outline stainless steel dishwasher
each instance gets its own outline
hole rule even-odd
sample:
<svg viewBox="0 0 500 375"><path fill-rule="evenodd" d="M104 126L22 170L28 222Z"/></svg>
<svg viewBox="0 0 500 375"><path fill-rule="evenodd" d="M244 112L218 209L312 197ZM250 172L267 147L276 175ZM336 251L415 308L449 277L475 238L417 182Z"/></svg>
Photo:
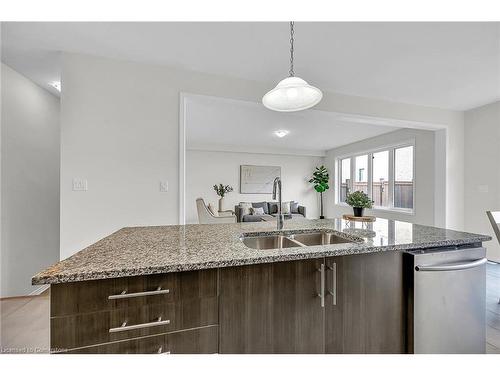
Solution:
<svg viewBox="0 0 500 375"><path fill-rule="evenodd" d="M404 255L409 306L408 313L408 352L415 353L485 353L486 341L485 313L486 275L486 249L481 247L473 247L469 246L411 251Z"/></svg>

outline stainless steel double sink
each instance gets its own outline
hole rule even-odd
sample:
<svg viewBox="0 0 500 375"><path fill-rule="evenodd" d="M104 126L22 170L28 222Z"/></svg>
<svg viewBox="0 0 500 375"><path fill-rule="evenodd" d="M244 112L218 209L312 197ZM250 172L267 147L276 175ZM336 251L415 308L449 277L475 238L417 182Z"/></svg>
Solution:
<svg viewBox="0 0 500 375"><path fill-rule="evenodd" d="M312 246L347 243L358 242L344 237L332 231L320 230L322 231L301 232L303 231L297 232L289 231L285 233L262 234L250 233L243 234L240 238L243 243L248 247L253 249L264 250Z"/></svg>

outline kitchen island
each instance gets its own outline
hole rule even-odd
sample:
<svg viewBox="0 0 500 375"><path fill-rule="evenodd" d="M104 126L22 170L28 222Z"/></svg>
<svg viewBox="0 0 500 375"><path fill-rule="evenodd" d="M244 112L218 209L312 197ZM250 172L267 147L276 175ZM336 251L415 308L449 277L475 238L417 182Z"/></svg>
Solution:
<svg viewBox="0 0 500 375"><path fill-rule="evenodd" d="M289 238L286 246L281 242L274 248L253 248L246 239L276 235L275 222L204 225L192 225L124 228L34 276L32 284L51 284L51 352L88 353L413 353L411 278L405 266L405 253L427 249L446 249L452 252L475 252L491 237L389 220L379 219L365 228L356 228L353 223L338 219L326 220L304 220L288 222L280 235ZM299 239L318 232L329 235L334 239L318 244Z"/></svg>

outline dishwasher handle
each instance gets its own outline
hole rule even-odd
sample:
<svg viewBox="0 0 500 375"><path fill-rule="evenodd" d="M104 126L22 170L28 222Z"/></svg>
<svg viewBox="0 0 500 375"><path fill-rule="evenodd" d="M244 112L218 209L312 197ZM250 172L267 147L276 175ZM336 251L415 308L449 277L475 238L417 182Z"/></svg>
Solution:
<svg viewBox="0 0 500 375"><path fill-rule="evenodd" d="M482 258L470 262L453 264L447 264L437 265L425 266L419 265L415 266L415 271L450 271L463 270L472 268L480 266L487 262L487 258Z"/></svg>

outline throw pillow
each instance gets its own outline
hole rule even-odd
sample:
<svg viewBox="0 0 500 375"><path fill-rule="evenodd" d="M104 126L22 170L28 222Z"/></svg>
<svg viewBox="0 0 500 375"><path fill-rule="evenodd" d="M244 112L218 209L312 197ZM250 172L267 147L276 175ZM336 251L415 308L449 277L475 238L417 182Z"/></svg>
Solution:
<svg viewBox="0 0 500 375"><path fill-rule="evenodd" d="M209 203L207 207L210 213L214 216L218 216L218 211Z"/></svg>
<svg viewBox="0 0 500 375"><path fill-rule="evenodd" d="M278 210L278 203L276 202L269 202L269 214L276 214Z"/></svg>
<svg viewBox="0 0 500 375"><path fill-rule="evenodd" d="M262 216L265 213L263 208L261 207L252 207L250 210L252 215Z"/></svg>
<svg viewBox="0 0 500 375"><path fill-rule="evenodd" d="M299 213L298 208L299 204L297 203L299 202L291 201L290 208L292 214L297 214Z"/></svg>
<svg viewBox="0 0 500 375"><path fill-rule="evenodd" d="M251 214L250 209L252 208L252 204L247 202L240 202L239 205L242 213L241 214L242 216L249 215Z"/></svg>
<svg viewBox="0 0 500 375"><path fill-rule="evenodd" d="M289 202L282 202L281 208L282 214L287 215L291 213L290 208L291 205L289 204L292 202L287 201Z"/></svg>
<svg viewBox="0 0 500 375"><path fill-rule="evenodd" d="M256 208L261 207L263 208L265 214L268 214L269 212L268 206L267 202L256 202L252 203L252 207Z"/></svg>

